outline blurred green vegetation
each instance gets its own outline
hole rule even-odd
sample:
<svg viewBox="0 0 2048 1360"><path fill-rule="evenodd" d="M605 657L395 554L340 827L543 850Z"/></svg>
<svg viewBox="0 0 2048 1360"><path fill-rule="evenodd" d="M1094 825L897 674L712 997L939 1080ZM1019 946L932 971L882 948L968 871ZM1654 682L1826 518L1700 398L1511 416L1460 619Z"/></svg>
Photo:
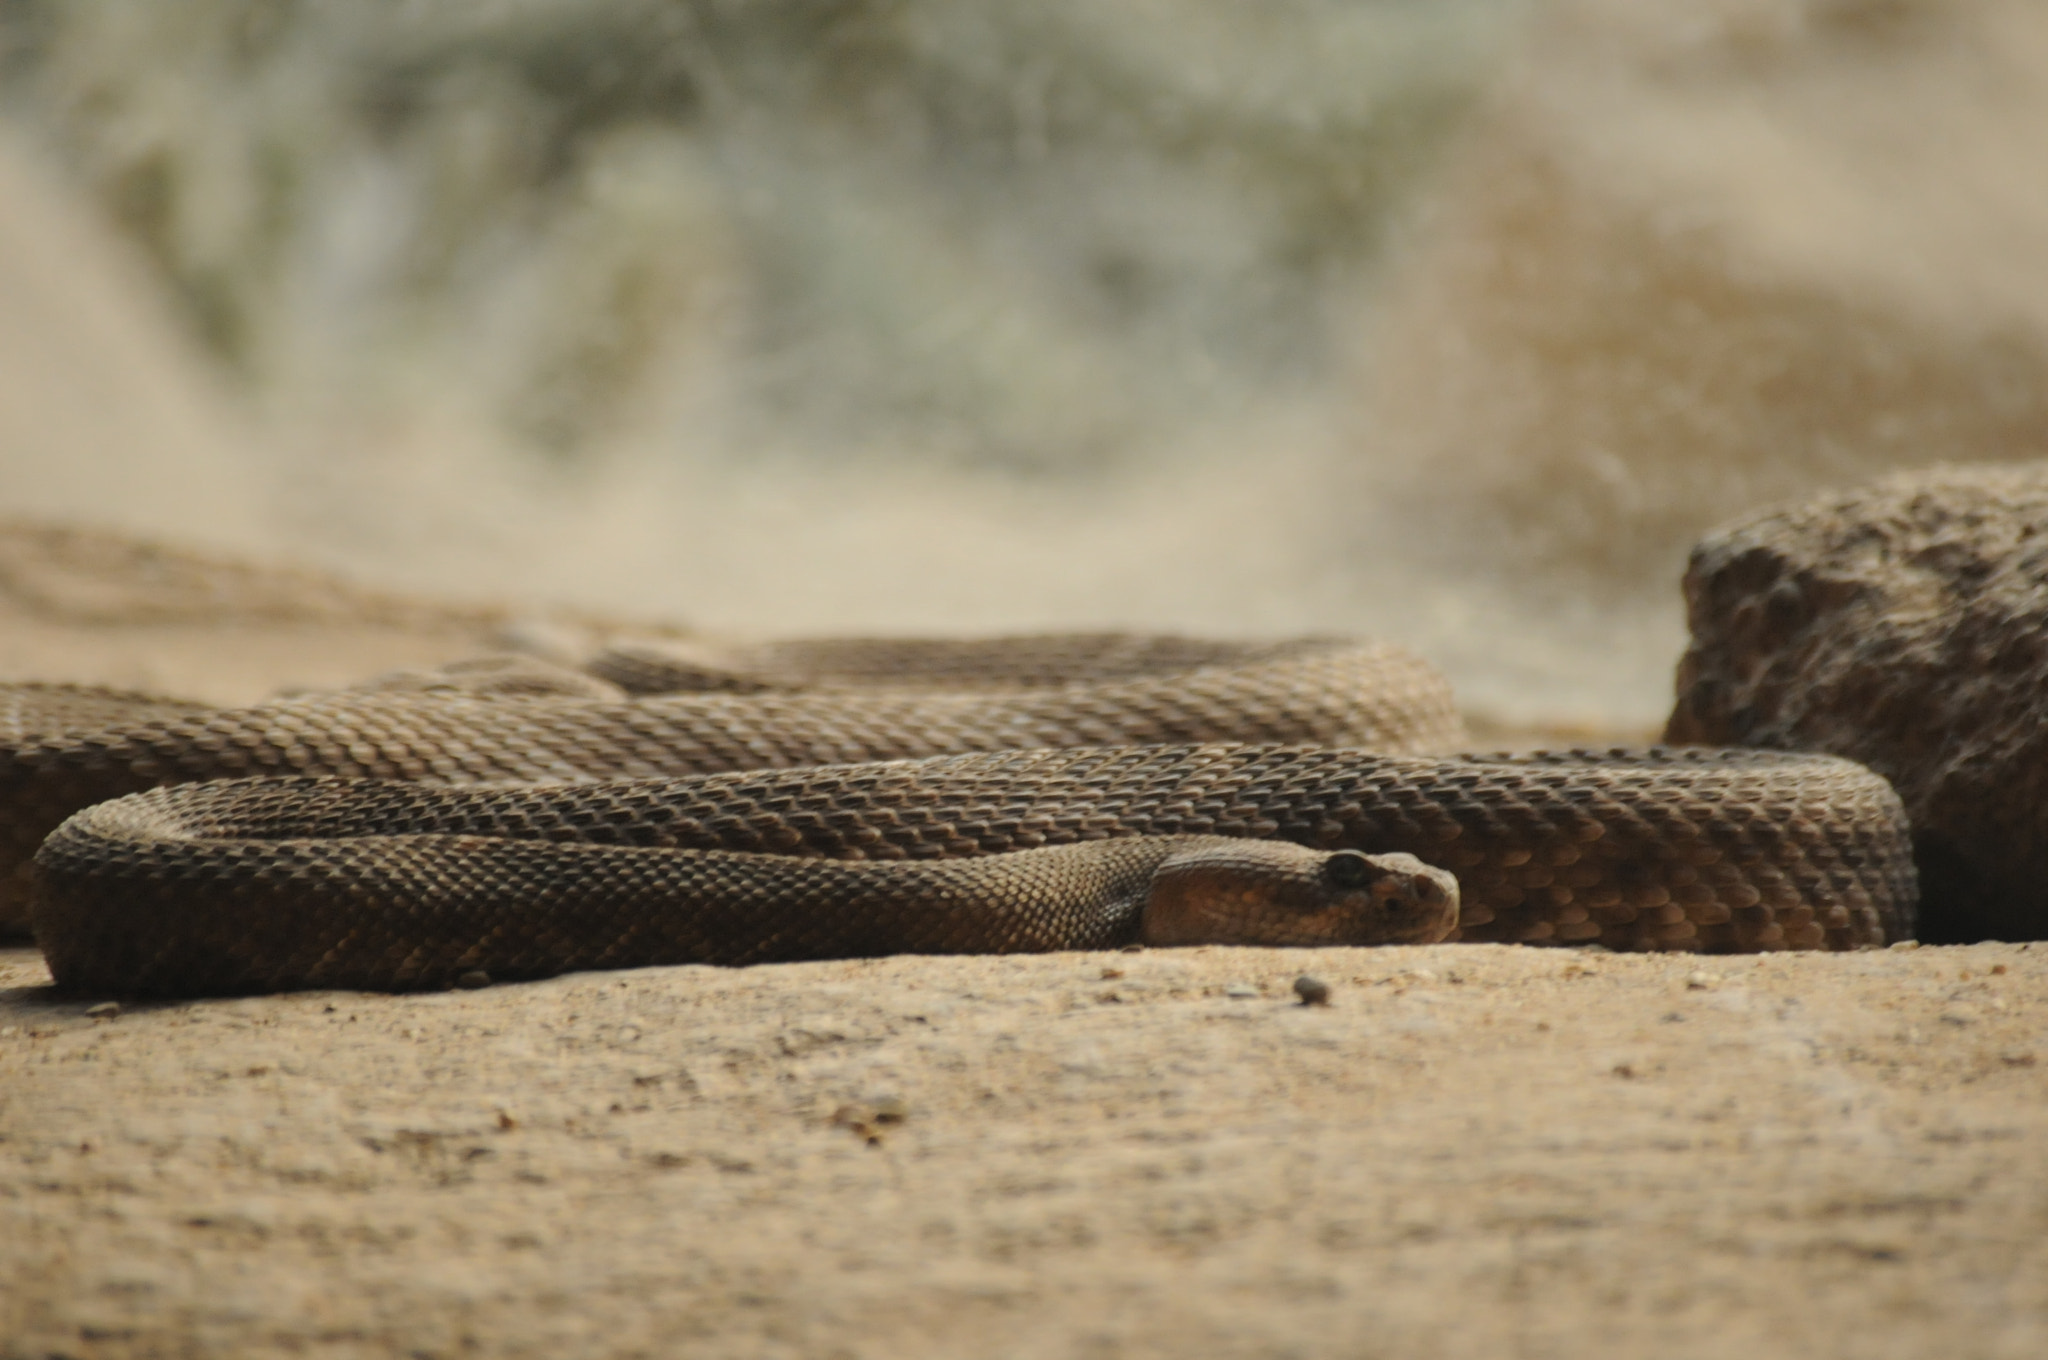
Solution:
<svg viewBox="0 0 2048 1360"><path fill-rule="evenodd" d="M1028 471L1109 467L1189 421L1332 381L1399 209L1479 86L1522 6L1515 0L1053 0L1022 6L967 0L524 0L435 5L396 0L0 0L0 88L7 110L69 165L159 266L201 337L259 400L295 409L460 406L528 448L569 460L631 430L689 441L690 422L716 420L729 447L857 448Z"/></svg>

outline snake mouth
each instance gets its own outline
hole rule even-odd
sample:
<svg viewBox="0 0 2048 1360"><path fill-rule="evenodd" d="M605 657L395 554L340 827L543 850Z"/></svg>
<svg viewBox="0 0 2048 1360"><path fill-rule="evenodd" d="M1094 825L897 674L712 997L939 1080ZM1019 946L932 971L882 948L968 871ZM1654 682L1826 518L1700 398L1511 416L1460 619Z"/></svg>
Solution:
<svg viewBox="0 0 2048 1360"><path fill-rule="evenodd" d="M1286 843L1247 841L1175 856L1156 869L1141 926L1147 944L1228 944L1291 947L1433 943L1447 937L1457 925L1459 900L1456 878L1407 854L1369 855L1353 850L1317 852Z"/></svg>

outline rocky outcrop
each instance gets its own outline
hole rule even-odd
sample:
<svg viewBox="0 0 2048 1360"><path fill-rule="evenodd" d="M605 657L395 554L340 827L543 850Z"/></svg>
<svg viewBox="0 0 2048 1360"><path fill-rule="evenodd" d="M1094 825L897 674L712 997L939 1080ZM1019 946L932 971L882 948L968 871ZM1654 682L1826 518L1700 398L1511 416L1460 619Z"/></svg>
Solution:
<svg viewBox="0 0 2048 1360"><path fill-rule="evenodd" d="M1684 584L1693 639L1680 667L1667 740L1827 752L1862 761L1894 782L1912 819L1922 891L1920 938L1940 942L2048 937L2048 463L2000 467L1944 467L1887 478L1866 488L1760 514L1715 531L1694 550Z"/></svg>

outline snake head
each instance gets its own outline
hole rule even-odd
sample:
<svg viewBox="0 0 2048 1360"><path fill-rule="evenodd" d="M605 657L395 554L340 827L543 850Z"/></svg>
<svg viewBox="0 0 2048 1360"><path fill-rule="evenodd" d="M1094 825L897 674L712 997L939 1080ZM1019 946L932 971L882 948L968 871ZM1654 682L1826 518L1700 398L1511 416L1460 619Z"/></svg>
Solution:
<svg viewBox="0 0 2048 1360"><path fill-rule="evenodd" d="M1363 945L1429 943L1444 939L1457 925L1460 895L1453 875L1402 853L1368 855L1355 850L1317 851L1282 842L1241 840L1205 841L1168 857L1154 871L1141 927L1144 943L1158 945L1225 944L1281 946Z"/></svg>

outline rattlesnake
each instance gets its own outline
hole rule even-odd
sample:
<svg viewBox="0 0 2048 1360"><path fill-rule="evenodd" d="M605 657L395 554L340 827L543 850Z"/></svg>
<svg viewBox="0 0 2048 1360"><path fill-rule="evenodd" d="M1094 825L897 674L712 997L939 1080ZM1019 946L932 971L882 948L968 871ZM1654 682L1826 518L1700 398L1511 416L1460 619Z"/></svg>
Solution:
<svg viewBox="0 0 2048 1360"><path fill-rule="evenodd" d="M1257 887L1263 926L1227 925L1219 938L1286 943L1438 938L1462 896L1454 938L1717 950L1870 945L1911 933L1914 883L1903 818L1888 785L1855 764L1819 757L1683 751L1495 757L1421 756L1457 740L1458 724L1442 680L1403 648L1327 639L1255 646L1102 636L957 644L827 641L709 652L617 649L592 670L629 690L686 683L699 691L638 698L448 693L417 683L233 710L178 710L109 728L104 711L130 700L72 687L14 687L0 744L0 859L16 920L33 895L35 928L61 983L117 991L241 990L299 985L438 986L468 971L518 977L600 962L733 961L899 950L1073 947L1158 936L1139 917L1155 869L1194 862L1196 880ZM52 836L29 879L28 854L70 812L126 794ZM1338 851L1416 855L1458 882L1402 860L1359 866ZM1289 841L1318 853L1215 845L1216 837ZM449 912L472 914L452 935L426 917ZM418 940L370 921L415 918ZM688 927L674 925L678 900L696 903Z"/></svg>

